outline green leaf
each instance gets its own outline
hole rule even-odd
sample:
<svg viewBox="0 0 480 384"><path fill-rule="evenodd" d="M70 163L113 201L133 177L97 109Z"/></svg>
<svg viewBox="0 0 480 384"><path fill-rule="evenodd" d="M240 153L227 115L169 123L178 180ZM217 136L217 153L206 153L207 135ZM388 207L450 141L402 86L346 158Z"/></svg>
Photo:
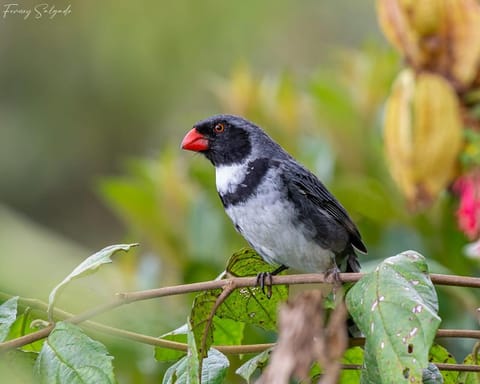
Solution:
<svg viewBox="0 0 480 384"><path fill-rule="evenodd" d="M277 305L288 298L288 288L284 286L273 286L271 300L258 287L252 288L241 288L232 292L216 311L217 320L214 316L213 322L207 331L209 317L222 290L220 289L203 292L195 297L190 316L191 325L195 338L196 345L200 352L202 339L206 333L206 342L205 351L214 343L214 337L222 337L221 333L217 331L217 327L229 324L218 319L231 319L237 322L256 325L268 330L276 330ZM257 253L250 249L242 249L234 254L230 259L227 268L229 274L237 277L254 276L263 271L269 270L273 271L275 267L265 263ZM230 323L225 331L230 333L234 332L240 342L244 327ZM215 344L222 344L228 337L222 339L215 339Z"/></svg>
<svg viewBox="0 0 480 384"><path fill-rule="evenodd" d="M444 384L444 381L442 375L440 371L436 365L432 363L429 363L427 367L427 368L424 369L422 379L422 383L425 384Z"/></svg>
<svg viewBox="0 0 480 384"><path fill-rule="evenodd" d="M202 373L201 378L202 376L201 384L221 384L226 376L227 370L229 366L229 361L225 355L213 348L211 348L208 353L207 358L203 360Z"/></svg>
<svg viewBox="0 0 480 384"><path fill-rule="evenodd" d="M8 337L9 340L23 336L37 331L38 329L35 327L31 327L31 323L36 319L32 315L30 308L27 308L22 314L18 316L14 323L12 325ZM25 352L32 352L39 353L44 343L44 339L39 340L21 347L20 349Z"/></svg>
<svg viewBox="0 0 480 384"><path fill-rule="evenodd" d="M221 288L216 290L202 292L195 297L190 315L190 323L197 349L202 357L207 354L204 351L208 351L213 342L213 333L215 326L212 321L209 327L209 318L216 301L221 292ZM203 350L201 344L205 338L205 345Z"/></svg>
<svg viewBox="0 0 480 384"><path fill-rule="evenodd" d="M187 333L188 344L189 350L188 354L173 365L166 372L162 383L167 384L195 384L199 383L199 371L200 367L198 354L194 335L192 330L188 328ZM203 360L201 379L201 384L218 384L222 383L229 365L228 359L220 352L212 348L208 351L208 355Z"/></svg>
<svg viewBox="0 0 480 384"><path fill-rule="evenodd" d="M185 352L163 347L155 347L154 357L158 361L175 361L185 355ZM162 339L184 343L187 343L188 324L185 324L180 327L172 331L159 337Z"/></svg>
<svg viewBox="0 0 480 384"><path fill-rule="evenodd" d="M90 256L81 263L60 283L52 290L49 296L48 313L48 318L50 322L53 322L53 311L56 298L59 293L73 280L90 274L96 271L101 265L112 262L111 257L113 254L121 250L126 251L131 250L129 249L136 246L139 244L136 243L132 244L121 244L109 246Z"/></svg>
<svg viewBox="0 0 480 384"><path fill-rule="evenodd" d="M238 368L235 372L248 382L249 384L252 376L258 369L262 370L266 365L270 357L273 348L270 348L248 360Z"/></svg>
<svg viewBox="0 0 480 384"><path fill-rule="evenodd" d="M444 363L455 364L456 362L455 358L449 353L447 349L442 346L438 344L434 344L430 349L429 354L429 361L432 363ZM459 373L456 371L443 371L441 372L445 384L453 384L457 383Z"/></svg>
<svg viewBox="0 0 480 384"><path fill-rule="evenodd" d="M462 384L480 384L480 377L479 373L475 372L460 372L458 375L457 383ZM478 365L478 363L472 354L468 354L470 355L467 355L463 362L463 364L468 365Z"/></svg>
<svg viewBox="0 0 480 384"><path fill-rule="evenodd" d="M441 320L438 315L438 302L436 293L428 274L428 268L424 257L413 251L409 251L387 259L378 266L375 271L364 276L347 294L346 300L349 311L357 325L366 337L365 352L365 368L362 373L362 383L376 382L397 383L421 383L423 371L428 365L428 353Z"/></svg>
<svg viewBox="0 0 480 384"><path fill-rule="evenodd" d="M190 384L187 379L187 361L189 357L185 356L167 369L163 379L162 384L179 384L186 383Z"/></svg>
<svg viewBox="0 0 480 384"><path fill-rule="evenodd" d="M185 376L187 379L187 383L192 384L201 384L199 378L200 364L197 346L195 342L194 334L190 328L187 337L188 347L188 351L186 363L186 372Z"/></svg>
<svg viewBox="0 0 480 384"><path fill-rule="evenodd" d="M55 327L44 344L35 365L35 374L40 383L51 384L74 384L92 383L105 384L116 383L114 375L112 362L113 358L102 344L90 338L77 326L64 322L58 322Z"/></svg>
<svg viewBox="0 0 480 384"><path fill-rule="evenodd" d="M216 345L240 345L242 341L243 337L244 324L228 319L221 319L215 316L213 319L213 339ZM155 358L159 361L175 361L186 354L184 352L164 347L155 347ZM160 338L183 343L187 343L188 324L185 324L180 327L170 332L160 336Z"/></svg>
<svg viewBox="0 0 480 384"><path fill-rule="evenodd" d="M4 341L9 333L10 328L15 321L17 316L18 296L15 296L4 302L0 307L0 342Z"/></svg>
<svg viewBox="0 0 480 384"><path fill-rule="evenodd" d="M359 347L354 347L346 350L344 355L342 359L342 363L344 364L359 365L363 364L364 356L364 350ZM340 384L356 384L360 382L361 375L361 371L356 369L342 369L340 377Z"/></svg>
<svg viewBox="0 0 480 384"><path fill-rule="evenodd" d="M272 286L272 296L269 300L259 287L250 288L248 287L239 289L232 293L218 309L216 314L220 317L224 317L250 324L256 325L268 330L276 330L277 310L279 303L288 300L288 287L281 285ZM276 268L264 262L256 252L249 248L245 248L233 254L228 263L227 272L234 276L242 277L249 276L256 276L259 272L272 271Z"/></svg>
<svg viewBox="0 0 480 384"><path fill-rule="evenodd" d="M189 327L190 321L186 324L187 328L187 334L188 354L168 369L165 374L162 383L167 384L200 384L199 379L199 362L197 349L194 336L191 327Z"/></svg>
<svg viewBox="0 0 480 384"><path fill-rule="evenodd" d="M228 359L220 352L212 348L209 350L208 355L203 361L202 379L201 384L219 384L223 383L229 364ZM188 371L189 356L185 356L167 370L162 381L163 384L191 384L198 383L198 377L193 378Z"/></svg>
<svg viewBox="0 0 480 384"><path fill-rule="evenodd" d="M213 337L215 345L240 345L243 339L245 324L241 322L239 322L226 318L220 318L215 316L213 320L214 328L214 332Z"/></svg>

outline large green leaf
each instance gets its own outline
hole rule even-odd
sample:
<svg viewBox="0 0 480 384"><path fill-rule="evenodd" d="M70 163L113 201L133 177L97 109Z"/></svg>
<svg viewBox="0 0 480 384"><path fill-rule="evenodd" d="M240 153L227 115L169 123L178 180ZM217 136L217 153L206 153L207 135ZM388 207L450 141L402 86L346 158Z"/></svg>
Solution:
<svg viewBox="0 0 480 384"><path fill-rule="evenodd" d="M213 342L213 333L214 329L213 318L211 323L208 318L210 318L216 301L222 290L218 289L219 290L206 291L199 294L195 297L189 319L196 346L201 356L206 356L205 351L208 351ZM205 345L201 346L203 341Z"/></svg>
<svg viewBox="0 0 480 384"><path fill-rule="evenodd" d="M40 384L82 384L86 383L107 384L117 383L114 376L112 362L113 358L102 344L90 338L77 326L64 322L58 322L55 327L44 344L35 365L35 373Z"/></svg>
<svg viewBox="0 0 480 384"><path fill-rule="evenodd" d="M213 320L214 328L214 334L213 336L215 345L239 345L242 343L243 339L245 324L241 322L239 322L226 318L220 318L216 315Z"/></svg>
<svg viewBox="0 0 480 384"><path fill-rule="evenodd" d="M383 261L373 272L366 275L347 293L346 300L349 311L358 326L366 337L364 369L362 373L362 383L380 382L385 383L421 383L423 371L428 365L428 354L440 322L436 292L428 274L428 268L424 257L413 251L408 251Z"/></svg>
<svg viewBox="0 0 480 384"><path fill-rule="evenodd" d="M0 307L0 342L4 341L9 333L10 328L16 319L18 302L18 296L11 298L3 303Z"/></svg>
<svg viewBox="0 0 480 384"><path fill-rule="evenodd" d="M269 300L265 293L258 287L238 289L229 296L216 312L219 317L224 317L250 324L256 325L268 330L276 330L277 310L279 303L283 302L287 300L289 291L287 286L280 285L272 286L272 296ZM228 263L227 272L232 275L240 277L255 276L260 272L272 271L276 268L264 262L256 252L249 248L245 248L233 254Z"/></svg>
<svg viewBox="0 0 480 384"><path fill-rule="evenodd" d="M216 332L215 344L223 344L230 338L235 337L240 343L244 327L237 322L256 325L269 330L276 330L277 305L288 298L288 288L284 286L273 286L271 299L258 287L236 289L227 298L217 309L215 313L219 319L214 318L212 324L207 328L211 314L216 302L223 290L219 289L199 293L195 298L190 316L190 320L196 344L200 352L202 340L205 340L205 351L207 351L214 342L214 336ZM230 259L227 268L229 274L237 277L254 276L263 271L275 269L270 265L265 263L257 253L250 249L242 249L234 254ZM215 331L220 327L228 334L221 340L221 330ZM221 319L233 319L237 324L225 321Z"/></svg>
<svg viewBox="0 0 480 384"><path fill-rule="evenodd" d="M133 244L121 244L109 246L90 256L81 263L60 283L52 290L49 296L48 313L48 317L50 321L53 321L53 310L56 298L59 293L73 280L90 274L96 271L103 264L112 262L111 257L113 254L121 250L126 251L130 250L133 247L139 245L135 243Z"/></svg>

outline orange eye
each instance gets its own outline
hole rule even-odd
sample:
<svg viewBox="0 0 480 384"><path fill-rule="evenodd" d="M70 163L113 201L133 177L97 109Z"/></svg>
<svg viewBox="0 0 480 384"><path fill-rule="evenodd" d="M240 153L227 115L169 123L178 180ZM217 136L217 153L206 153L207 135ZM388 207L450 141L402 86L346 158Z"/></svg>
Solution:
<svg viewBox="0 0 480 384"><path fill-rule="evenodd" d="M219 123L215 125L214 130L217 133L222 133L224 130L225 129L224 124L220 123Z"/></svg>

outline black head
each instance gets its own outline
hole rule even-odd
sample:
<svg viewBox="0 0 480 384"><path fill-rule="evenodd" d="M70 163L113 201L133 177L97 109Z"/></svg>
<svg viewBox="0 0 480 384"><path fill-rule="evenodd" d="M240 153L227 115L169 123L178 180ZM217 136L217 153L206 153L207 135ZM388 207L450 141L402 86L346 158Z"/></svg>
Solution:
<svg viewBox="0 0 480 384"><path fill-rule="evenodd" d="M241 162L252 153L252 137L262 131L256 126L243 118L231 115L217 115L197 122L184 138L181 145L183 149L190 150L202 153L212 162L214 166L221 165L228 165Z"/></svg>

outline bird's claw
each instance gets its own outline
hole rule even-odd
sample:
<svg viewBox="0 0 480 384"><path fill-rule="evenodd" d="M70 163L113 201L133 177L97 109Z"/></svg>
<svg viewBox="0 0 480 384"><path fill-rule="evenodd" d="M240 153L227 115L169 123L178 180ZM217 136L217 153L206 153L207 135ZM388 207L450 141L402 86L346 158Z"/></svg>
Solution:
<svg viewBox="0 0 480 384"><path fill-rule="evenodd" d="M325 273L325 278L326 282L333 284L334 286L338 286L341 285L340 272L341 272L337 265L333 267L328 269Z"/></svg>
<svg viewBox="0 0 480 384"><path fill-rule="evenodd" d="M341 272L336 263L333 267L328 269L325 273L325 278L326 282L333 284L332 292L333 294L334 299L335 297L337 288L341 286L340 272Z"/></svg>
<svg viewBox="0 0 480 384"><path fill-rule="evenodd" d="M256 281L256 285L260 287L262 291L267 297L269 300L272 296L272 283L273 285L272 273L268 272L261 272L257 274ZM267 291L265 294L265 286L267 286Z"/></svg>

